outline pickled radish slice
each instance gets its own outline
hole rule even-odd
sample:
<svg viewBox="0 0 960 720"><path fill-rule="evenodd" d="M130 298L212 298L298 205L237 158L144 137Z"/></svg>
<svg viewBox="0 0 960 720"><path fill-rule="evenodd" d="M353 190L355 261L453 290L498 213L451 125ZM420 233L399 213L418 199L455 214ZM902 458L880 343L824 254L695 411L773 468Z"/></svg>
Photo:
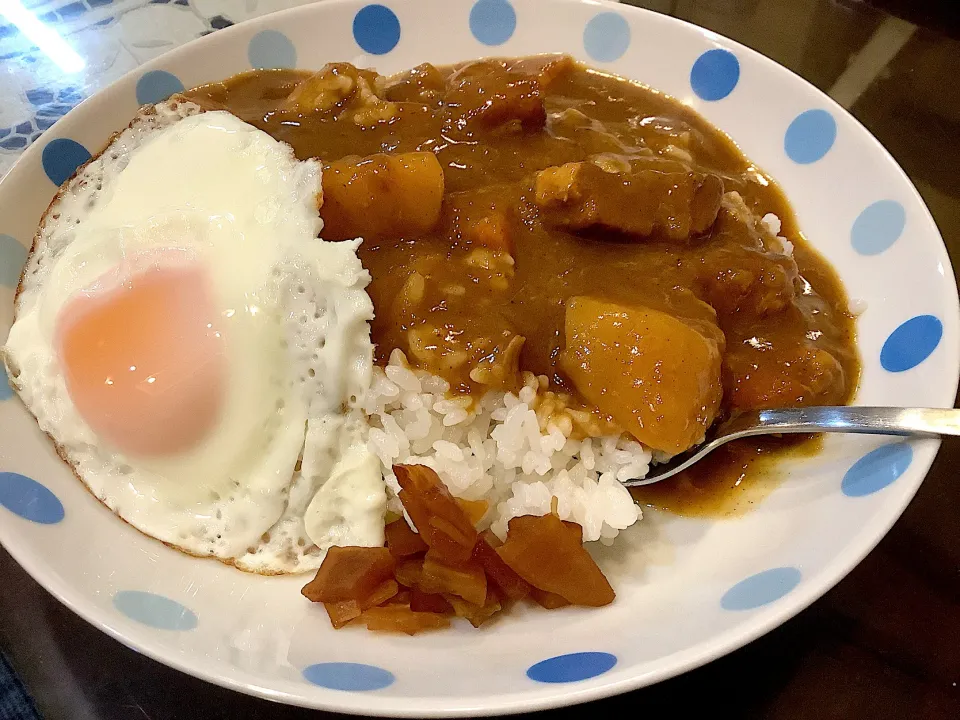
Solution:
<svg viewBox="0 0 960 720"><path fill-rule="evenodd" d="M560 596L575 605L600 606L611 603L615 596L613 589L593 559L581 544L580 536L556 516L550 514L543 516L522 516L509 520L507 540L496 551L508 566L534 587Z"/></svg>
<svg viewBox="0 0 960 720"><path fill-rule="evenodd" d="M393 469L401 488L399 498L410 517L420 536L433 552L436 558L455 565L469 560L478 535L473 523L451 494L435 471L423 465L394 465Z"/></svg>
<svg viewBox="0 0 960 720"><path fill-rule="evenodd" d="M396 562L387 548L359 547L340 547L334 546L329 549L314 579L301 590L302 594L313 602L333 603L348 600L363 601L370 597L375 589L387 580L392 580Z"/></svg>

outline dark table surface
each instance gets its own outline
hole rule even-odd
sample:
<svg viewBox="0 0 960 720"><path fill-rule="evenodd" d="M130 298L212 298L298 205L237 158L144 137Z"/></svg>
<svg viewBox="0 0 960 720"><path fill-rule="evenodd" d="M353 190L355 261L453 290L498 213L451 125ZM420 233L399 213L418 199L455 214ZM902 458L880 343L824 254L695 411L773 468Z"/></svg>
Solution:
<svg viewBox="0 0 960 720"><path fill-rule="evenodd" d="M595 713L668 713L680 718L724 710L736 718L901 719L958 719L960 710L960 442L947 441L914 501L885 539L844 581L798 617L739 651L681 677L627 695L544 715ZM636 4L692 21L749 45L799 73L849 108L889 149L917 185L941 229L957 271L960 256L960 41L949 38L955 27L913 25L949 21L954 15L923 3L887 2L902 17L894 18L874 6L852 0L632 0ZM223 690L174 671L121 646L62 607L0 550L0 645L22 677L47 720L291 720L324 714L275 705ZM222 0L227 18L243 2Z"/></svg>

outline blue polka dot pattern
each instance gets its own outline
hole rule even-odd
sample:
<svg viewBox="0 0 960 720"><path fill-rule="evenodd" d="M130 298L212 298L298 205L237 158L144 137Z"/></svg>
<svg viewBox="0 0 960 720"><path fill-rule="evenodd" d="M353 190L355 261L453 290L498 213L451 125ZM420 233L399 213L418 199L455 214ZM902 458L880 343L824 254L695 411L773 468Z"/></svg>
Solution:
<svg viewBox="0 0 960 720"><path fill-rule="evenodd" d="M248 57L251 67L257 69L292 68L296 66L297 54L295 46L287 36L277 30L264 30L253 36L248 45Z"/></svg>
<svg viewBox="0 0 960 720"><path fill-rule="evenodd" d="M801 579L801 572L795 567L781 567L766 570L751 576L741 581L728 590L721 599L721 607L727 610L736 611L751 610L773 602L785 596L797 586Z"/></svg>
<svg viewBox="0 0 960 720"><path fill-rule="evenodd" d="M869 256L880 254L894 244L901 235L905 227L906 221L906 214L903 205L893 200L880 200L865 208L856 219L851 229L851 242L854 249L860 254Z"/></svg>
<svg viewBox="0 0 960 720"><path fill-rule="evenodd" d="M0 472L0 506L25 519L40 524L55 524L64 519L65 512L62 504L55 494L43 485L32 479L21 474L10 472Z"/></svg>
<svg viewBox="0 0 960 720"><path fill-rule="evenodd" d="M312 684L325 688L346 691L370 691L382 689L394 683L396 678L391 672L375 666L357 663L339 662L327 662L308 666L302 672L303 677Z"/></svg>
<svg viewBox="0 0 960 720"><path fill-rule="evenodd" d="M508 0L478 0L471 9L469 20L470 29L476 39L485 45L492 46L500 45L507 41L514 33L516 26L516 14L514 8Z"/></svg>
<svg viewBox="0 0 960 720"><path fill-rule="evenodd" d="M174 631L185 631L194 629L198 623L198 618L192 611L178 602L167 597L149 592L128 590L117 592L112 600L116 609L129 618L152 628Z"/></svg>
<svg viewBox="0 0 960 720"><path fill-rule="evenodd" d="M59 138L51 141L44 148L42 154L42 165L47 176L55 185L59 186L72 176L77 169L91 158L89 151L79 143L71 139Z"/></svg>
<svg viewBox="0 0 960 720"><path fill-rule="evenodd" d="M621 15L615 12L602 12L593 17L586 25L583 35L584 48L591 58L599 62L612 62L620 58L626 51L630 43L631 35L628 23Z"/></svg>
<svg viewBox="0 0 960 720"><path fill-rule="evenodd" d="M353 27L353 33L356 43L366 52L376 55L386 54L395 48L399 41L401 32L399 21L395 13L387 7L377 4L372 4L364 7L354 16Z"/></svg>
<svg viewBox="0 0 960 720"><path fill-rule="evenodd" d="M0 362L0 401L4 401L10 399L14 394L13 390L10 386L8 377L4 365Z"/></svg>
<svg viewBox="0 0 960 720"><path fill-rule="evenodd" d="M706 101L716 101L727 97L734 89L739 81L740 73L740 65L736 56L728 50L716 48L705 52L698 57L691 70L690 77L690 85L697 96Z"/></svg>
<svg viewBox="0 0 960 720"><path fill-rule="evenodd" d="M820 108L803 112L792 121L785 134L784 147L786 153L790 159L799 164L810 164L823 158L832 147L836 139L837 131L836 121L830 113Z"/></svg>
<svg viewBox="0 0 960 720"><path fill-rule="evenodd" d="M145 73L138 81L136 87L136 94L137 102L141 105L160 103L175 93L184 91L184 85L176 76L166 71L158 70Z"/></svg>
<svg viewBox="0 0 960 720"><path fill-rule="evenodd" d="M938 346L942 337L943 329L941 321L933 315L920 315L907 320L894 330L883 344L880 356L881 367L890 372L901 372L912 369L928 358Z"/></svg>
<svg viewBox="0 0 960 720"><path fill-rule="evenodd" d="M11 236L4 234L0 234L0 285L14 289L18 284L27 255L27 249Z"/></svg>
<svg viewBox="0 0 960 720"><path fill-rule="evenodd" d="M537 682L556 684L575 682L599 676L613 668L617 662L616 656L602 652L579 652L554 657L541 661L531 666L526 673L529 678Z"/></svg>
<svg viewBox="0 0 960 720"><path fill-rule="evenodd" d="M842 492L849 497L860 497L874 493L891 484L903 474L912 462L913 454L911 446L905 442L897 442L884 445L868 453L858 460L844 475L841 485Z"/></svg>

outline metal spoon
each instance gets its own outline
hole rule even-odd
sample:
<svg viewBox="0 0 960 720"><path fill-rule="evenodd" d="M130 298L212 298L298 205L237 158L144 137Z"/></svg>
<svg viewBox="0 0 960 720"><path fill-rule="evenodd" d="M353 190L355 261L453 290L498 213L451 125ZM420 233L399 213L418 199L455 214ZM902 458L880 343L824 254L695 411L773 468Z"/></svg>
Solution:
<svg viewBox="0 0 960 720"><path fill-rule="evenodd" d="M649 485L662 481L691 466L722 445L737 439L761 435L830 432L882 435L933 437L945 435L960 436L960 409L901 408L844 406L832 407L812 407L749 411L739 413L710 432L702 444L675 456L665 463L651 466L649 474L645 478L623 482L625 486L632 487Z"/></svg>

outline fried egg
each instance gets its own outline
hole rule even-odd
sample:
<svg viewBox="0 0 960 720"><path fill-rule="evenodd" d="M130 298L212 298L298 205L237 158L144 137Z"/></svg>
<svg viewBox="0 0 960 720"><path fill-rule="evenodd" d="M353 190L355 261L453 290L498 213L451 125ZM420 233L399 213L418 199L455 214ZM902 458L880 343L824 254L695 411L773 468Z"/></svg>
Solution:
<svg viewBox="0 0 960 720"><path fill-rule="evenodd" d="M342 480L369 463L350 448L362 448L366 422L356 405L370 384L372 357L369 323L374 310L365 289L370 279L356 255L359 240L334 243L320 240L321 169L317 160L297 161L290 147L225 112L206 111L179 98L145 110L63 188L43 219L21 283L14 322L3 352L13 384L39 424L96 497L142 532L193 554L213 556L261 573L293 572L318 567L326 545L345 535L355 544L382 545L385 492L379 478L360 481L362 502L348 519L356 529L330 533L315 528L321 547L311 540L303 523L308 506L328 523L343 522L334 488L359 486ZM336 482L321 496L320 489L331 476Z"/></svg>

